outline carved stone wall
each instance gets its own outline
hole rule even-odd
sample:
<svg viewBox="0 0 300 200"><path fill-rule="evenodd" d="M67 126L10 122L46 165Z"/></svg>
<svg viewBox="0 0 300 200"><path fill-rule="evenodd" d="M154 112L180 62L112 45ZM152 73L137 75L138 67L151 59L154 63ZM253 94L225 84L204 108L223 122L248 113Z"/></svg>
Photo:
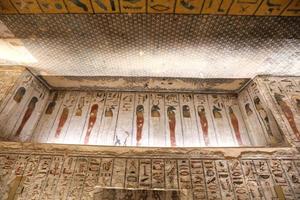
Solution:
<svg viewBox="0 0 300 200"><path fill-rule="evenodd" d="M299 77L257 77L238 95L225 95L186 93L150 93L86 91L54 91L50 94L47 88L28 72L24 70L13 83L9 82L0 109L1 140L29 141L33 143L0 142L0 199L189 199L300 199L300 174L299 133ZM129 127L131 139L136 145L138 122L137 117L144 113L144 126L149 131L153 127L151 120L158 116L163 118L162 123L164 128L160 133L172 136L170 122L175 119L175 128L180 125L182 133L194 133L193 130L202 137L203 144L205 144L203 121L200 116L206 116L206 125L212 127L208 133L215 134L226 144L227 132L237 140L237 133L246 134L254 146L272 146L258 148L242 146L234 148L199 148L159 148L105 147L67 144L75 138L79 140L83 133L89 133L93 136L91 125L95 124L99 134L107 129L111 130L101 136L100 141L109 136L114 141L119 132ZM58 141L36 140L44 137L46 132L53 133L53 138L57 140L61 137L55 137L57 130L64 135L65 140ZM54 142L62 144L38 144L42 142ZM169 137L170 147L174 140ZM121 142L127 138L119 136ZM140 114L140 104L144 109ZM97 115L99 121L92 119ZM156 140L154 147L161 140ZM191 118L194 123L188 123ZM221 141L218 146L224 146ZM95 114L95 107L99 108ZM192 134L185 137L191 138ZM109 122L113 119L114 123Z"/></svg>
<svg viewBox="0 0 300 200"><path fill-rule="evenodd" d="M68 145L34 145L26 144L22 146L15 143L5 144L1 143L0 165L1 185L0 199L95 199L149 199L266 199L300 199L300 193L300 157L296 150L291 148L278 148L277 150L265 148L257 149L190 149L184 149L126 148L92 147Z"/></svg>

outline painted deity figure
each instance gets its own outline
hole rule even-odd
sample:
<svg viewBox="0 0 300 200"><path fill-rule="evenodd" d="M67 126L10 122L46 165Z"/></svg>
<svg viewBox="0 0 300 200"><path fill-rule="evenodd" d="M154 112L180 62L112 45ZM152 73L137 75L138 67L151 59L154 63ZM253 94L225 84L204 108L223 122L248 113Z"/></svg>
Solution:
<svg viewBox="0 0 300 200"><path fill-rule="evenodd" d="M88 144L89 143L89 139L90 135L95 123L97 118L98 108L98 104L94 104L91 108L90 114L89 117L88 126L85 137L84 142L84 144Z"/></svg>
<svg viewBox="0 0 300 200"><path fill-rule="evenodd" d="M78 104L76 111L75 116L81 116L82 114L82 108L84 107L84 103L85 99L84 97L81 97Z"/></svg>
<svg viewBox="0 0 300 200"><path fill-rule="evenodd" d="M222 115L220 111L221 111L223 110L215 106L213 106L213 114L214 118L219 119L223 118L222 117Z"/></svg>
<svg viewBox="0 0 300 200"><path fill-rule="evenodd" d="M15 102L16 101L18 103L20 103L23 98L24 94L25 96L26 90L24 87L20 87L20 89L19 87L13 98Z"/></svg>
<svg viewBox="0 0 300 200"><path fill-rule="evenodd" d="M201 105L197 107L197 110L200 121L201 126L203 134L205 144L206 144L207 147L209 144L208 127L208 122L207 120L204 106Z"/></svg>
<svg viewBox="0 0 300 200"><path fill-rule="evenodd" d="M38 103L38 98L36 97L32 97L27 107L27 109L23 117L20 125L19 126L15 135L17 138L20 135L27 121L28 121L32 114L36 106L37 101Z"/></svg>
<svg viewBox="0 0 300 200"><path fill-rule="evenodd" d="M56 92L54 95L52 100L47 107L46 112L45 110L45 114L50 115L48 114L52 114L54 109L56 105L56 102L58 97L58 93Z"/></svg>
<svg viewBox="0 0 300 200"><path fill-rule="evenodd" d="M289 123L291 128L292 128L293 132L298 139L300 140L300 133L297 127L294 117L293 113L289 105L283 100L284 96L280 94L276 93L275 92L274 96L277 103L280 107Z"/></svg>
<svg viewBox="0 0 300 200"><path fill-rule="evenodd" d="M273 136L270 125L270 121L266 111L263 107L262 103L261 105L261 99L260 101L259 97L256 96L255 95L254 100L255 107L258 112L261 119L262 119L265 126L267 130L268 135L272 136L273 138Z"/></svg>
<svg viewBox="0 0 300 200"><path fill-rule="evenodd" d="M69 114L69 109L66 105L63 109L63 110L60 117L57 129L56 128L55 138L58 138L59 137L67 119Z"/></svg>
<svg viewBox="0 0 300 200"><path fill-rule="evenodd" d="M167 109L168 120L169 124L170 134L171 146L176 146L176 137L175 133L176 121L176 115L175 110L176 110L173 106L169 106Z"/></svg>
<svg viewBox="0 0 300 200"><path fill-rule="evenodd" d="M113 117L113 112L114 106L109 106L111 107L107 107L105 110L105 117Z"/></svg>
<svg viewBox="0 0 300 200"><path fill-rule="evenodd" d="M182 109L183 113L183 117L186 118L191 118L190 109L188 105L183 105Z"/></svg>
<svg viewBox="0 0 300 200"><path fill-rule="evenodd" d="M231 122L235 135L236 139L237 139L238 143L240 146L243 145L239 128L239 124L238 119L235 114L231 106L229 108L229 114Z"/></svg>
<svg viewBox="0 0 300 200"><path fill-rule="evenodd" d="M249 103L246 103L245 105L245 109L247 116L250 116L254 113L253 112L251 108Z"/></svg>
<svg viewBox="0 0 300 200"><path fill-rule="evenodd" d="M136 109L136 125L137 129L136 138L137 146L141 145L140 144L140 140L142 139L142 133L144 122L144 106L142 105L138 105Z"/></svg>
<svg viewBox="0 0 300 200"><path fill-rule="evenodd" d="M153 105L151 109L151 117L160 117L160 111L159 113L160 107L159 109L158 103L157 105Z"/></svg>

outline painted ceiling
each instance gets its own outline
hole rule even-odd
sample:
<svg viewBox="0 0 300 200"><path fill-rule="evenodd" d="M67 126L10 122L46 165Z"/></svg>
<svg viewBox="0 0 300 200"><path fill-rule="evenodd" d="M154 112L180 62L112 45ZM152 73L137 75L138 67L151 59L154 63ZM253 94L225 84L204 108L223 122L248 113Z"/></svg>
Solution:
<svg viewBox="0 0 300 200"><path fill-rule="evenodd" d="M240 16L197 15L137 14L133 15L123 14L104 14L100 15L90 14L60 14L58 15L1 15L0 19L9 30L11 34L2 38L7 40L18 39L19 43L9 42L13 46L24 46L32 57L26 65L39 74L46 76L52 75L61 76L127 76L160 77L214 78L250 78L258 74L293 75L300 75L300 41L299 37L300 29L300 17Z"/></svg>

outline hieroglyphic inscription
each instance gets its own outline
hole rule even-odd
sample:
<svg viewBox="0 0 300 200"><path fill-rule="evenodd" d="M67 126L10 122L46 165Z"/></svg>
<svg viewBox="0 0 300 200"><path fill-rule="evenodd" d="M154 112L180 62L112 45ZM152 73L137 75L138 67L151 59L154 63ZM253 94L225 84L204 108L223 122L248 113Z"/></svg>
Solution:
<svg viewBox="0 0 300 200"><path fill-rule="evenodd" d="M256 172L258 176L258 180L260 184L263 191L264 195L266 199L272 199L277 198L276 192L274 188L274 185L271 174L269 170L268 165L266 160L253 160Z"/></svg>
<svg viewBox="0 0 300 200"><path fill-rule="evenodd" d="M77 200L75 199L80 199L82 192L84 184L85 178L86 172L87 174L88 164L88 160L89 159L80 157L81 158L77 158L76 166L75 166L72 183L71 182L70 188L68 194L68 199L72 199Z"/></svg>
<svg viewBox="0 0 300 200"><path fill-rule="evenodd" d="M126 174L125 187L128 188L138 188L139 178L139 160L135 159L129 159L127 160L126 169Z"/></svg>
<svg viewBox="0 0 300 200"><path fill-rule="evenodd" d="M58 181L60 176L63 165L63 157L61 156L54 156L52 159L51 165L48 174L47 179L46 179L44 188L40 196L41 199L50 199L54 198L55 190L57 186Z"/></svg>
<svg viewBox="0 0 300 200"><path fill-rule="evenodd" d="M111 186L111 182L113 166L114 159L112 158L103 158L101 161L100 173L99 178L99 186L106 187L107 187Z"/></svg>
<svg viewBox="0 0 300 200"><path fill-rule="evenodd" d="M177 160L167 159L165 161L165 187L168 189L177 189L178 187L178 183L177 179L178 179Z"/></svg>
<svg viewBox="0 0 300 200"><path fill-rule="evenodd" d="M204 160L203 163L205 176L205 180L207 189L207 193L208 197L206 197L210 200L220 200L221 198L221 196L219 186L218 179L215 167L215 162L212 160Z"/></svg>
<svg viewBox="0 0 300 200"><path fill-rule="evenodd" d="M284 170L287 178L291 187L292 187L295 197L295 199L300 199L300 180L298 176L298 172L296 167L293 161L294 160L283 160L285 161L281 161L282 165L282 167Z"/></svg>
<svg viewBox="0 0 300 200"><path fill-rule="evenodd" d="M243 173L240 161L238 160L230 160L228 163L229 170L231 175L232 183L234 190L233 188L236 198L241 200L245 199L249 199L249 195L248 190L246 186L247 185L245 182L243 175Z"/></svg>
<svg viewBox="0 0 300 200"><path fill-rule="evenodd" d="M144 189L151 188L151 160L149 159L143 159L139 160L139 188L140 188Z"/></svg>
<svg viewBox="0 0 300 200"><path fill-rule="evenodd" d="M126 165L126 159L116 159L118 158L114 159L114 163L112 175L112 181L111 186L115 188L124 188L125 181Z"/></svg>
<svg viewBox="0 0 300 200"><path fill-rule="evenodd" d="M251 160L244 160L242 161L241 162L242 168L244 175L245 180L248 186L249 192L250 192L249 194L252 199L264 199L262 188L261 189L260 184L258 181L257 173L256 173L253 161Z"/></svg>
<svg viewBox="0 0 300 200"><path fill-rule="evenodd" d="M167 157L163 158L137 157L110 157L69 156L46 154L37 155L8 153L0 155L0 198L5 199L92 199L99 195L106 199L151 198L158 199L162 198L173 199L269 199L299 199L300 180L299 169L300 163L299 159L280 159L258 158L236 159L228 159L186 158L182 157L174 158ZM107 194L107 189L113 189Z"/></svg>
<svg viewBox="0 0 300 200"><path fill-rule="evenodd" d="M193 197L195 200L202 199L206 199L206 195L205 180L203 168L202 160L191 159L190 162L191 175L192 179Z"/></svg>
<svg viewBox="0 0 300 200"><path fill-rule="evenodd" d="M164 172L165 168L165 164L163 159L152 159L152 188L164 188L165 186L165 177L164 179L165 174Z"/></svg>
<svg viewBox="0 0 300 200"><path fill-rule="evenodd" d="M270 168L275 184L275 190L277 194L278 198L293 199L294 199L294 196L292 190L289 185L288 181L282 168L281 164L279 160L270 160L269 162Z"/></svg>
<svg viewBox="0 0 300 200"><path fill-rule="evenodd" d="M84 183L84 187L82 193L81 199L84 200L91 199L93 196L94 187L97 185L99 176L100 166L101 162L101 158L90 158L89 161L88 167Z"/></svg>
<svg viewBox="0 0 300 200"><path fill-rule="evenodd" d="M233 187L232 183L230 179L229 171L228 170L227 161L223 160L216 160L215 162L216 166L216 170L217 172L220 185L222 199L234 199Z"/></svg>
<svg viewBox="0 0 300 200"><path fill-rule="evenodd" d="M67 197L70 185L71 184L74 171L77 159L76 157L69 157L65 159L64 162L60 176L56 187L55 194L55 199L66 199Z"/></svg>

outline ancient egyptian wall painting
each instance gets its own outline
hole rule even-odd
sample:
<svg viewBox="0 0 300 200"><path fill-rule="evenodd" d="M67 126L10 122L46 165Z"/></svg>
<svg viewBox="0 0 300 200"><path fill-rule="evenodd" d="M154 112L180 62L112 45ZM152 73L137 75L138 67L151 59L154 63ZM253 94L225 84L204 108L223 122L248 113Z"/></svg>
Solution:
<svg viewBox="0 0 300 200"><path fill-rule="evenodd" d="M53 92L50 96L47 107L37 126L34 137L36 142L80 144L90 144L124 146L171 146L175 147L186 146L216 146L220 145L233 146L252 146L252 141L260 140L249 135L241 112L239 108L237 96L224 95L185 94L175 93L166 94L160 93L101 92L58 92ZM54 98L56 102L55 107L51 113L47 112L49 106L53 106ZM264 145L269 143L264 141L253 145Z"/></svg>
<svg viewBox="0 0 300 200"><path fill-rule="evenodd" d="M124 92L86 91L54 91L50 92L28 72L21 75L6 97L2 101L0 108L0 127L2 140L31 141L42 143L55 143L101 145L124 146L193 147L242 146L278 146L287 144L282 133L286 131L292 142L299 142L300 99L298 79L293 77L283 78L275 78L261 77L257 78L238 94L213 94L179 93Z"/></svg>
<svg viewBox="0 0 300 200"><path fill-rule="evenodd" d="M299 80L295 77L284 78L282 77L266 77L264 78L260 78L256 81L266 90L266 97L272 101L274 106L272 107L277 115L279 120L278 121L282 123L287 128L285 129L289 134L291 140L297 143L300 143L300 91Z"/></svg>
<svg viewBox="0 0 300 200"><path fill-rule="evenodd" d="M28 72L24 72L18 78L18 84L14 85L8 95L4 98L0 107L0 136L2 140L6 140L27 141L31 140L33 132L41 114L45 106L49 93L47 89L32 75Z"/></svg>
<svg viewBox="0 0 300 200"><path fill-rule="evenodd" d="M166 154L163 158L152 158L146 155L142 158L133 156L128 157L108 156L87 156L83 155L65 156L57 154L17 153L0 153L0 199L7 199L96 199L159 199L163 200L176 199L231 199L300 199L300 185L299 178L300 160L296 158L285 158L277 159L264 157L256 158L225 159L219 158L215 159L199 158L170 157Z"/></svg>
<svg viewBox="0 0 300 200"><path fill-rule="evenodd" d="M76 144L103 145L122 146L197 147L232 146L275 146L284 142L282 134L270 110L265 103L255 84L251 85L242 92L238 98L237 95L211 94L175 93L150 93L128 92L74 91L52 91L49 96L43 89L34 89L39 87L34 84L34 78L24 77L23 83L15 91L7 105L3 107L0 116L2 128L2 137L7 140L17 140L23 131L25 135L22 141L32 141L40 143L53 143ZM41 115L31 114L35 112Z"/></svg>

